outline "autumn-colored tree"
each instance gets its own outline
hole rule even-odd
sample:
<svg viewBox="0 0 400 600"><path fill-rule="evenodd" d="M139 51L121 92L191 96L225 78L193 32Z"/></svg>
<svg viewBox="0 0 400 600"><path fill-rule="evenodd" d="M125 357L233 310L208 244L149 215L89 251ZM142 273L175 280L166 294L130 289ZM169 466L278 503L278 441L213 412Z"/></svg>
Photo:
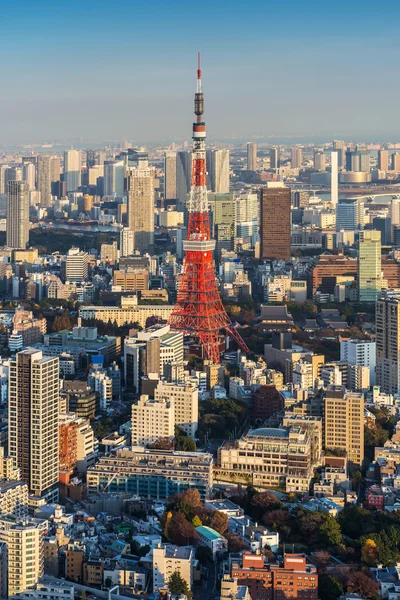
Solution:
<svg viewBox="0 0 400 600"><path fill-rule="evenodd" d="M168 513L165 524L164 533L167 538L170 542L179 546L188 545L196 545L198 538L198 534L193 526L185 517L181 512L173 512L172 513Z"/></svg>
<svg viewBox="0 0 400 600"><path fill-rule="evenodd" d="M362 560L366 565L371 566L376 566L379 559L379 549L376 542L372 539L367 539L362 547L361 554Z"/></svg>
<svg viewBox="0 0 400 600"><path fill-rule="evenodd" d="M192 518L192 524L195 528L201 526L202 526L202 522L200 518L196 515Z"/></svg>
<svg viewBox="0 0 400 600"><path fill-rule="evenodd" d="M260 520L262 519L266 512L280 508L281 504L274 495L269 492L261 492L254 495L251 500L250 504L250 508L251 514L255 519Z"/></svg>
<svg viewBox="0 0 400 600"><path fill-rule="evenodd" d="M330 562L331 557L329 553L325 550L320 550L315 553L314 558L319 572L324 572L326 568Z"/></svg>
<svg viewBox="0 0 400 600"><path fill-rule="evenodd" d="M249 548L248 544L238 535L230 532L226 532L224 537L227 539L228 543L228 551L233 553L240 552L244 550L248 550Z"/></svg>
<svg viewBox="0 0 400 600"><path fill-rule="evenodd" d="M300 532L303 539L307 544L311 545L316 543L320 537L320 528L325 519L323 513L314 512L312 513L307 513L302 516L300 522Z"/></svg>
<svg viewBox="0 0 400 600"><path fill-rule="evenodd" d="M219 533L222 535L227 531L228 527L228 518L226 514L219 511L215 511L212 515L210 523L210 527L214 529Z"/></svg>
<svg viewBox="0 0 400 600"><path fill-rule="evenodd" d="M278 509L267 512L262 519L264 524L268 527L272 528L274 530L280 530L284 526L289 524L292 518L289 512L285 509Z"/></svg>
<svg viewBox="0 0 400 600"><path fill-rule="evenodd" d="M348 582L348 592L358 593L363 599L370 600L377 600L379 587L377 582L373 580L368 576L360 571L351 573Z"/></svg>
<svg viewBox="0 0 400 600"><path fill-rule="evenodd" d="M201 505L201 498L200 494L197 489L195 489L191 488L186 490L180 494L180 500L189 504L193 507L196 507Z"/></svg>

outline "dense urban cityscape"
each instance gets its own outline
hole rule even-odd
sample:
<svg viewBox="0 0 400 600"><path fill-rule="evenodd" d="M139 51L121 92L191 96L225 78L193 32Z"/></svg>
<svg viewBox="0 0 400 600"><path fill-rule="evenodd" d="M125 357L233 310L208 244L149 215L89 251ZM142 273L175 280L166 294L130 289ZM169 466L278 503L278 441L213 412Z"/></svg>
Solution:
<svg viewBox="0 0 400 600"><path fill-rule="evenodd" d="M400 141L352 136L316 142L251 135L206 139L208 62L188 54L194 98L192 139L187 121L187 139L148 142L131 137L111 142L67 141L67 136L34 143L1 143L0 149L0 600L12 599L279 600L400 600Z"/></svg>

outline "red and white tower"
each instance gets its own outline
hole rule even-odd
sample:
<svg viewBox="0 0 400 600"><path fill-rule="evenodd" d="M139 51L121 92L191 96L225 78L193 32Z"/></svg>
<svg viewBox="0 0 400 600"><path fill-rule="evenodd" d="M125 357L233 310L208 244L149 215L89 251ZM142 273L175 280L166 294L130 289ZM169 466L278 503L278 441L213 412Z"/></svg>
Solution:
<svg viewBox="0 0 400 600"><path fill-rule="evenodd" d="M223 328L237 343L244 352L249 352L248 348L232 324L221 301L216 279L212 253L215 248L215 242L211 237L207 196L205 139L206 135L205 123L202 117L204 110L204 101L201 80L200 53L198 57L197 86L194 104L194 112L197 117L193 127L192 178L192 183L188 206L188 225L187 238L183 244L185 256L182 279L176 304L169 320L171 327L197 337L203 346L206 357L216 364L220 363L219 336L220 332Z"/></svg>

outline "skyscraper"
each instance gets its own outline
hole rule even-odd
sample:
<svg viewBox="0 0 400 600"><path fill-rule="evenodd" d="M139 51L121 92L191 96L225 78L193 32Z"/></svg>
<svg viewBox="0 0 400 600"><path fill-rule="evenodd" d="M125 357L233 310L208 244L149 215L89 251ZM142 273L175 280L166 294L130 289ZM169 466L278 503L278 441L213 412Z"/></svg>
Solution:
<svg viewBox="0 0 400 600"><path fill-rule="evenodd" d="M391 170L396 171L400 171L400 152L394 152L391 156Z"/></svg>
<svg viewBox="0 0 400 600"><path fill-rule="evenodd" d="M192 151L183 151L177 153L176 172L176 188L177 190L176 195L179 205L186 206L187 195L189 194L192 181Z"/></svg>
<svg viewBox="0 0 400 600"><path fill-rule="evenodd" d="M65 279L66 281L79 283L86 279L88 275L88 271L89 257L87 252L81 252L78 248L72 247L68 252L65 263Z"/></svg>
<svg viewBox="0 0 400 600"><path fill-rule="evenodd" d="M77 191L81 184L81 155L80 151L76 150L70 150L64 152L64 180L67 185L67 192Z"/></svg>
<svg viewBox="0 0 400 600"><path fill-rule="evenodd" d="M52 157L51 160L50 171L50 175L51 183L57 182L60 181L60 175L61 171L60 158L58 157Z"/></svg>
<svg viewBox="0 0 400 600"><path fill-rule="evenodd" d="M233 193L219 194L210 193L208 196L208 202L212 214L213 236L216 240L215 255L216 261L220 262L222 249L230 250L234 250L235 246L236 228L236 199Z"/></svg>
<svg viewBox="0 0 400 600"><path fill-rule="evenodd" d="M387 171L389 167L389 155L388 150L384 149L382 149L378 151L378 169L380 170Z"/></svg>
<svg viewBox="0 0 400 600"><path fill-rule="evenodd" d="M16 466L20 469L21 477L28 485L30 494L37 497L45 497L49 502L58 500L58 443L59 359L42 356L42 352L34 349L27 349L17 353L16 358L10 361L9 396L9 454L14 460Z"/></svg>
<svg viewBox="0 0 400 600"><path fill-rule="evenodd" d="M336 207L336 230L339 231L343 229L347 231L355 231L363 228L365 220L365 207L363 198L348 198L344 199L340 199Z"/></svg>
<svg viewBox="0 0 400 600"><path fill-rule="evenodd" d="M51 188L51 165L52 157L47 155L41 155L37 157L37 188L41 195L40 203L42 207L50 207L52 203Z"/></svg>
<svg viewBox="0 0 400 600"><path fill-rule="evenodd" d="M385 293L378 300L376 304L376 382L383 392L389 394L398 394L400 391L400 295L389 293Z"/></svg>
<svg viewBox="0 0 400 600"><path fill-rule="evenodd" d="M206 161L208 176L207 175L208 183L208 189L213 192L218 193L229 193L229 149L222 149L220 150L209 150L206 154Z"/></svg>
<svg viewBox="0 0 400 600"><path fill-rule="evenodd" d="M343 167L345 163L345 142L342 140L334 140L333 143L333 150L339 151L338 152L338 164L339 168L343 168Z"/></svg>
<svg viewBox="0 0 400 600"><path fill-rule="evenodd" d="M154 243L154 167L142 166L136 168L130 169L128 176L128 227L134 234L134 249L143 252L147 252L151 250Z"/></svg>
<svg viewBox="0 0 400 600"><path fill-rule="evenodd" d="M165 200L173 199L177 199L177 156L176 152L166 152L164 159L164 196Z"/></svg>
<svg viewBox="0 0 400 600"><path fill-rule="evenodd" d="M36 189L36 168L34 163L28 163L28 162L23 164L22 171L22 177L23 181L27 182L29 191L32 191Z"/></svg>
<svg viewBox="0 0 400 600"><path fill-rule="evenodd" d="M334 151L331 154L331 203L336 205L338 201L338 152Z"/></svg>
<svg viewBox="0 0 400 600"><path fill-rule="evenodd" d="M291 189L282 185L281 187L269 187L261 189L261 219L260 226L261 248L261 258L274 259L289 260L291 253Z"/></svg>
<svg viewBox="0 0 400 600"><path fill-rule="evenodd" d="M323 150L317 149L318 150L314 150L314 168L319 171L325 171L326 169L326 158L325 154Z"/></svg>
<svg viewBox="0 0 400 600"><path fill-rule="evenodd" d="M300 168L302 165L303 159L302 152L301 148L300 148L295 147L291 149L291 164L292 168Z"/></svg>
<svg viewBox="0 0 400 600"><path fill-rule="evenodd" d="M270 159L270 168L273 169L278 169L280 165L280 153L278 148L271 148L269 153Z"/></svg>
<svg viewBox="0 0 400 600"><path fill-rule="evenodd" d="M324 411L325 448L342 450L346 452L349 463L354 467L361 467L364 459L364 397L362 393L346 392L345 387L333 386L328 386L325 394Z"/></svg>
<svg viewBox="0 0 400 600"><path fill-rule="evenodd" d="M375 302L380 297L383 284L382 278L381 255L381 235L380 231L370 230L364 230L359 233L358 270L359 302Z"/></svg>
<svg viewBox="0 0 400 600"><path fill-rule="evenodd" d="M367 149L356 146L354 150L349 148L345 153L346 159L346 171L363 172L370 172L370 153Z"/></svg>
<svg viewBox="0 0 400 600"><path fill-rule="evenodd" d="M116 160L105 160L104 163L104 196L113 196L122 197L124 194L124 180L125 172L124 161L122 160L114 161Z"/></svg>
<svg viewBox="0 0 400 600"><path fill-rule="evenodd" d="M17 181L11 181L8 183L7 204L6 235L6 243L9 248L24 249L28 245L29 239L29 188L27 182Z"/></svg>
<svg viewBox="0 0 400 600"><path fill-rule="evenodd" d="M257 169L257 144L254 142L251 142L247 143L247 170L252 171L256 171Z"/></svg>

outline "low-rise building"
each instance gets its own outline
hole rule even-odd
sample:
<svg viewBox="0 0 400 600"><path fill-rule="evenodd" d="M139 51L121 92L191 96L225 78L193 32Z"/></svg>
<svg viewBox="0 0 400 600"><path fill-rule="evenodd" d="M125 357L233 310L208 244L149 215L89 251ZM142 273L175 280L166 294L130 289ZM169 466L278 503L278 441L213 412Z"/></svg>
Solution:
<svg viewBox="0 0 400 600"><path fill-rule="evenodd" d="M214 559L220 554L226 551L228 547L226 538L225 538L219 533L210 527L206 526L199 526L195 528L199 538L199 546L205 546L211 550L213 558Z"/></svg>
<svg viewBox="0 0 400 600"><path fill-rule="evenodd" d="M166 589L173 573L177 572L187 584L189 589L192 589L193 576L194 550L192 547L180 547L170 544L166 544L153 550L153 591L157 592L162 589Z"/></svg>

